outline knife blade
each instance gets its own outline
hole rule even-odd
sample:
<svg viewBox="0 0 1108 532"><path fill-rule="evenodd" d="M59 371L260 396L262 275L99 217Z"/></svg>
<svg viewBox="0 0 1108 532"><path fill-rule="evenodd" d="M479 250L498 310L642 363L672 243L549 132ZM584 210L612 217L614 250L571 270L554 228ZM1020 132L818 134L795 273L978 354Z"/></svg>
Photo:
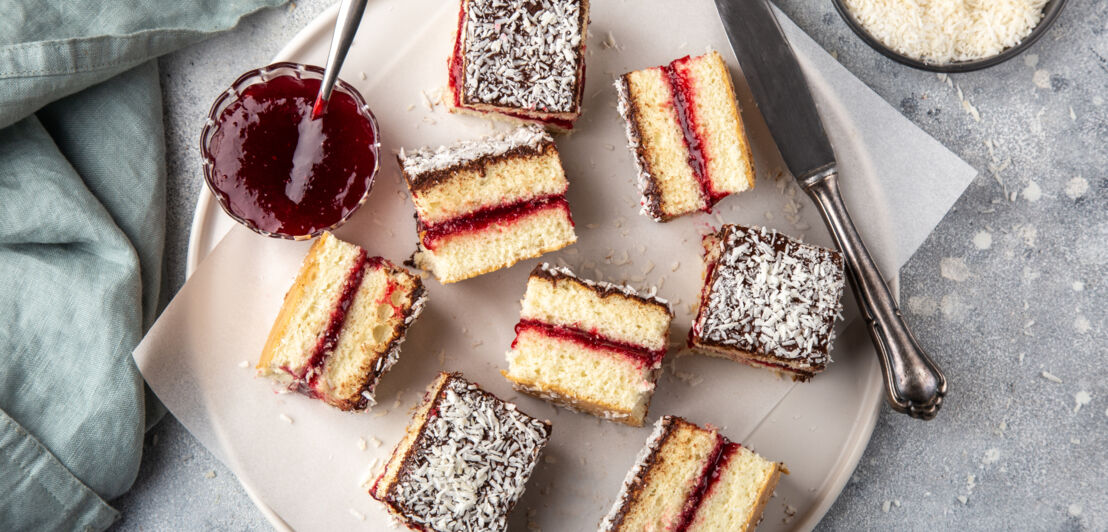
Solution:
<svg viewBox="0 0 1108 532"><path fill-rule="evenodd" d="M893 409L921 419L931 419L938 413L947 391L946 376L918 344L904 320L893 296L852 221L840 194L835 155L820 118L803 72L767 0L715 0L717 9L752 93L788 168L803 189L814 201L845 261L852 288L881 364L887 400Z"/></svg>
<svg viewBox="0 0 1108 532"><path fill-rule="evenodd" d="M804 74L768 2L764 0L716 0L716 5L733 50L737 57L759 110L763 116L789 170L796 179L801 180L833 168L836 162L834 151L828 139Z"/></svg>

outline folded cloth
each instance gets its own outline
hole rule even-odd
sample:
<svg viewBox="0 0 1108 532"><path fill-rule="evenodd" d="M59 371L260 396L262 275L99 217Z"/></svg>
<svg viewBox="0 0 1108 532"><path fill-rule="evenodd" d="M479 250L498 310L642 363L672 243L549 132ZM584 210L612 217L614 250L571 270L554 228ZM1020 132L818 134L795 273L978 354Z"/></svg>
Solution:
<svg viewBox="0 0 1108 532"><path fill-rule="evenodd" d="M164 234L165 150L156 57L234 26L241 16L284 0L112 0L0 0L0 137L0 304L6 319L0 337L0 530L103 530L119 517L106 502L128 490L138 472L144 425L143 383L130 354L157 313Z"/></svg>

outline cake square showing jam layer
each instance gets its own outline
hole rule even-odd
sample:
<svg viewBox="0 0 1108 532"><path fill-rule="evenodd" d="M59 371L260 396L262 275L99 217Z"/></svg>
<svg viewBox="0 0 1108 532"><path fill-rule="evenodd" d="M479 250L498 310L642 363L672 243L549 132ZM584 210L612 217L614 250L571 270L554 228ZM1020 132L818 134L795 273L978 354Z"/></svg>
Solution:
<svg viewBox="0 0 1108 532"><path fill-rule="evenodd" d="M484 113L537 122L559 130L570 130L581 111L581 100L584 83L585 56L584 51L588 19L588 0L461 0L454 46L449 62L449 85L452 92L453 109Z"/></svg>
<svg viewBox="0 0 1108 532"><path fill-rule="evenodd" d="M383 472L370 489L370 495L385 504L390 514L412 529L426 531L502 531L507 529L507 517L520 497L551 434L551 423L530 417L455 373L441 373L429 387L404 436L393 452Z"/></svg>
<svg viewBox="0 0 1108 532"><path fill-rule="evenodd" d="M842 256L836 251L804 243L768 229L726 225L717 232L704 236L706 274L698 312L690 332L689 344L710 354L790 374L797 380L806 380L823 370L830 361L830 351L834 336L834 324L841 311L841 297L844 285L844 274Z"/></svg>
<svg viewBox="0 0 1108 532"><path fill-rule="evenodd" d="M369 257L365 250L325 232L312 246L302 265L295 282L286 295L257 365L258 374L276 379L289 387L344 410L363 409L374 403L375 385L398 359L400 346L410 325L421 313L426 300L426 292L419 277L379 257Z"/></svg>
<svg viewBox="0 0 1108 532"><path fill-rule="evenodd" d="M476 140L462 141L450 146L403 151L398 156L416 211L419 245L412 262L431 273L442 283L452 283L490 272L574 243L576 235L565 195L568 185L556 146L548 133L538 125L526 125L507 133Z"/></svg>
<svg viewBox="0 0 1108 532"><path fill-rule="evenodd" d="M719 52L713 51L701 56L680 58L666 65L632 72L619 77L615 83L618 95L618 109L625 120L629 146L634 156L642 198L642 212L656 221L667 221L680 215L708 210L724 197L753 188L755 175L752 158L728 68Z"/></svg>
<svg viewBox="0 0 1108 532"><path fill-rule="evenodd" d="M761 518L762 510L772 496L781 473L788 473L783 464L770 461L719 434L713 427L702 428L674 415L660 418L624 482L619 496L599 528L601 532L660 530L681 532L692 531L753 531Z"/></svg>
<svg viewBox="0 0 1108 532"><path fill-rule="evenodd" d="M516 326L516 336L507 355L510 369L502 372L516 389L574 410L578 410L633 426L642 426L659 374L668 343L668 333L673 314L667 303L659 298L640 294L629 287L580 279L567 269L541 264L532 271L522 303L521 320Z"/></svg>

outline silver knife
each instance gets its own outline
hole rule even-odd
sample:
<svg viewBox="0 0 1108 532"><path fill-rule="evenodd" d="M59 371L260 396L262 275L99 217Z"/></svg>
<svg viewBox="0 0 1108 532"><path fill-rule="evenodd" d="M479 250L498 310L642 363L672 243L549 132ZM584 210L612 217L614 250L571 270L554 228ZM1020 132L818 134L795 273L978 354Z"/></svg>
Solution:
<svg viewBox="0 0 1108 532"><path fill-rule="evenodd" d="M798 62L767 0L715 0L718 12L758 107L766 121L787 166L799 185L816 203L837 245L845 257L852 287L880 359L885 381L887 400L894 409L919 419L931 419L937 414L947 390L945 375L919 345L906 324L895 300L854 225L840 196L835 155Z"/></svg>

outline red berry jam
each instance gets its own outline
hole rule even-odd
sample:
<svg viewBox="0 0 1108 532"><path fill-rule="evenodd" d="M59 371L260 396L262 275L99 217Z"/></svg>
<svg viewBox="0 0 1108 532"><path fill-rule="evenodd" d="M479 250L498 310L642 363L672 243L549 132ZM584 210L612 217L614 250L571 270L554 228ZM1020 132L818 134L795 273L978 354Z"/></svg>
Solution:
<svg viewBox="0 0 1108 532"><path fill-rule="evenodd" d="M376 126L351 95L335 88L323 117L311 120L312 107L320 85L320 79L304 79L286 75L247 86L220 114L206 150L211 162L209 184L229 213L262 232L290 236L315 235L342 222L359 206L372 183L377 166L376 146L378 142Z"/></svg>

